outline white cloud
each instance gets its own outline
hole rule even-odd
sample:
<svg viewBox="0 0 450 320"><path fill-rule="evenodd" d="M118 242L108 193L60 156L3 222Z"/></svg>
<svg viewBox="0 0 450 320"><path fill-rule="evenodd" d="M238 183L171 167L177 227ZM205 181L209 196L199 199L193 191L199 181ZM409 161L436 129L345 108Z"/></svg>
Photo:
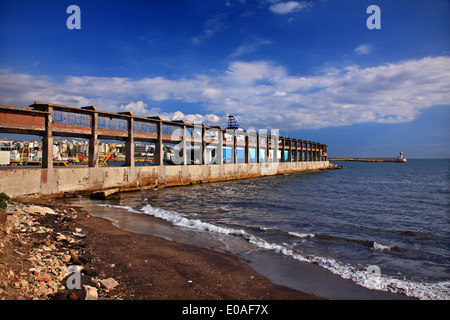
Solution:
<svg viewBox="0 0 450 320"><path fill-rule="evenodd" d="M227 28L228 24L227 21L226 23L228 14L224 13L220 13L215 16L207 20L204 24L203 32L198 36L191 39L192 43L196 44L200 44L203 41L211 37L217 33L222 31Z"/></svg>
<svg viewBox="0 0 450 320"><path fill-rule="evenodd" d="M347 125L366 122L395 123L410 121L416 118L423 109L436 105L450 105L450 57L442 56L404 61L366 68L351 66L344 68L329 68L312 75L293 75L284 67L269 61L233 61L224 72L174 79L159 77L137 79L96 77L79 77L71 76L61 80L50 77L15 73L10 70L0 70L0 103L18 106L30 105L36 100L75 106L95 105L101 110L114 112L130 111L137 115L148 116L159 115L169 120L202 121L210 125L226 125L225 115L229 113L240 115L240 125L245 128L284 128L288 126L291 130L303 128L316 128ZM170 112L149 106L160 101L178 101L180 106L178 111ZM186 112L182 103L198 104L198 110Z"/></svg>
<svg viewBox="0 0 450 320"><path fill-rule="evenodd" d="M374 50L372 45L370 44L364 44L360 45L354 49L354 52L358 54L363 55L369 54Z"/></svg>
<svg viewBox="0 0 450 320"><path fill-rule="evenodd" d="M175 120L182 120L188 123L202 122L208 125L220 125L220 122L223 122L223 118L217 115L213 114L208 114L204 115L200 114L185 114L181 111L169 112L164 112L159 108L149 108L148 105L141 100L137 101L133 101L125 105L122 104L119 108L120 112L126 111L131 112L135 115L140 116L159 116L163 119L172 121Z"/></svg>
<svg viewBox="0 0 450 320"><path fill-rule="evenodd" d="M309 2L302 1L304 2L290 1L288 2L283 2L274 4L269 7L269 9L273 12L277 14L286 14L302 10L310 6Z"/></svg>
<svg viewBox="0 0 450 320"><path fill-rule="evenodd" d="M286 76L286 72L284 68L275 65L269 62L263 61L245 62L241 61L237 61L230 64L229 68L226 72L226 78L230 83L245 84L254 84L259 81L270 82L277 81L278 79ZM258 88L255 85L254 88Z"/></svg>
<svg viewBox="0 0 450 320"><path fill-rule="evenodd" d="M244 43L235 50L231 55L231 57L235 58L256 51L260 46L265 45L271 44L273 42L270 40L257 37L253 37L255 38L246 39Z"/></svg>
<svg viewBox="0 0 450 320"><path fill-rule="evenodd" d="M120 108L122 111L126 111L130 112L134 115L138 115L141 116L147 114L148 110L148 105L141 100L136 102L131 102L126 105L121 105Z"/></svg>
<svg viewBox="0 0 450 320"><path fill-rule="evenodd" d="M211 126L216 125L221 125L224 120L224 118L214 114L208 114L204 115L200 114L185 114L181 111L177 111L169 113L165 112L162 112L158 109L152 109L153 112L158 110L157 115L161 117L162 119L174 121L175 120L182 120L188 123L196 123L200 122Z"/></svg>

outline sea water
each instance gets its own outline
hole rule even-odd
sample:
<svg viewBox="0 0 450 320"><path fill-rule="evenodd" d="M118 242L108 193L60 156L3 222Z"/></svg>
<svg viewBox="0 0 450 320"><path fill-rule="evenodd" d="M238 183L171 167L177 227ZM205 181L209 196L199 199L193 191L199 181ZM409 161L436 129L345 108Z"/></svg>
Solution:
<svg viewBox="0 0 450 320"><path fill-rule="evenodd" d="M94 205L125 209L130 213L153 217L170 223L174 228L199 242L210 243L243 256L256 252L266 252L272 255L313 264L345 279L349 279L359 286L380 291L399 293L419 299L450 299L449 227L450 173L450 160L412 160L405 163L336 162L346 167L341 170L331 170L265 177L180 187L149 190L134 193L122 194L120 200L97 201Z"/></svg>

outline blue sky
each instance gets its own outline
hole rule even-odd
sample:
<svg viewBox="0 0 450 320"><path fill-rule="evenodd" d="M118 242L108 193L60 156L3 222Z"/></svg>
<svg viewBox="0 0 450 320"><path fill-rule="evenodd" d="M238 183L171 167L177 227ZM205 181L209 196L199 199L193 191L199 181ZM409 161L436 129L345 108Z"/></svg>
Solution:
<svg viewBox="0 0 450 320"><path fill-rule="evenodd" d="M0 8L0 104L28 106L36 100L75 106L94 105L105 111L130 111L137 115L148 116L159 115L168 119L181 119L225 127L227 113L236 114L243 129L279 129L282 135L326 143L331 156L396 156L400 150L409 158L450 158L450 2L446 0L420 1L388 0L321 0L299 1L268 0L165 1L1 0ZM69 30L66 25L68 5L77 4L81 10L81 29ZM370 15L366 11L369 5L377 5L381 10L381 29L367 29L366 22Z"/></svg>

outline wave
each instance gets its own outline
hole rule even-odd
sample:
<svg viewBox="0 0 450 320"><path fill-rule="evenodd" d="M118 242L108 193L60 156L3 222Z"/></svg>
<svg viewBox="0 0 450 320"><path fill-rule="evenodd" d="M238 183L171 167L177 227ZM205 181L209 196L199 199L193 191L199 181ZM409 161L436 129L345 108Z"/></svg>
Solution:
<svg viewBox="0 0 450 320"><path fill-rule="evenodd" d="M295 250L284 245L280 245L275 243L270 243L262 239L251 236L249 240L252 243L261 248L274 251L291 257L298 260L316 264L340 276L345 279L350 279L359 285L371 289L394 293L401 293L405 295L423 300L448 300L450 297L450 281L446 281L435 283L423 283L399 279L379 273L374 274L370 271L373 266L369 266L365 269L361 270L350 265L341 263L333 259L316 256L305 256L296 252ZM384 245L382 250L386 249Z"/></svg>
<svg viewBox="0 0 450 320"><path fill-rule="evenodd" d="M116 205L106 204L102 204L100 203L95 205L99 207L104 207L115 208L122 209L126 210L130 212L139 213L135 208L131 206Z"/></svg>
<svg viewBox="0 0 450 320"><path fill-rule="evenodd" d="M380 251L393 251L398 253L407 252L408 250L395 245L384 244L371 240L353 239L344 237L327 235L323 234L314 234L314 238L322 240L328 240L337 243L347 243L354 244L365 247Z"/></svg>
<svg viewBox="0 0 450 320"><path fill-rule="evenodd" d="M246 232L243 230L239 230L231 228L223 227L214 225L214 224L203 222L197 219L192 219L186 218L183 214L176 212L155 208L148 204L141 209L143 213L168 221L175 225L184 227L198 229L211 232L218 233L227 234L231 235L244 236Z"/></svg>
<svg viewBox="0 0 450 320"><path fill-rule="evenodd" d="M357 284L367 288L389 292L398 293L402 293L409 296L425 300L450 299L450 281L434 283L424 283L394 278L390 276L382 274L374 274L365 269L342 263L334 259L311 255L303 255L286 243L280 244L269 242L260 237L256 237L245 230L219 226L196 219L190 219L184 214L177 212L156 208L148 204L140 209L128 206L113 205L107 204L97 204L101 206L124 209L136 213L143 213L169 222L177 226L201 230L213 233L232 235L241 237L261 249L274 251L297 260L316 264L345 279L351 279ZM341 241L354 241L365 244L376 250L392 250L395 246L388 246L372 241L355 240L325 235L309 233L288 232L290 235L302 238L337 239ZM261 230L273 228L259 227Z"/></svg>
<svg viewBox="0 0 450 320"><path fill-rule="evenodd" d="M307 233L296 232L292 231L289 231L286 233L297 238L305 239L308 238L314 238L326 240L335 240L335 242L349 242L354 243L380 251L395 251L400 252L405 250L393 245L387 245L379 243L374 241L366 240L362 240L352 239L321 234ZM265 231L270 231L274 230L280 232L284 232L277 228L259 226L259 229Z"/></svg>
<svg viewBox="0 0 450 320"><path fill-rule="evenodd" d="M396 246L390 245L385 245L374 241L366 240L358 240L339 237L330 236L321 234L307 233L292 232L288 232L288 234L296 237L303 238L312 238L316 237L319 239L323 239L330 240L337 239L341 241L352 242L360 244L369 247L371 247L376 250L382 251L386 250L389 251L392 249L399 251L401 250Z"/></svg>
<svg viewBox="0 0 450 320"><path fill-rule="evenodd" d="M287 233L296 237L303 238L309 238L307 237L311 238L315 237L315 234L311 233L305 233L293 232L289 232Z"/></svg>
<svg viewBox="0 0 450 320"><path fill-rule="evenodd" d="M389 251L395 247L396 246L385 245L375 242L373 242L373 248L376 250L384 251L385 250Z"/></svg>

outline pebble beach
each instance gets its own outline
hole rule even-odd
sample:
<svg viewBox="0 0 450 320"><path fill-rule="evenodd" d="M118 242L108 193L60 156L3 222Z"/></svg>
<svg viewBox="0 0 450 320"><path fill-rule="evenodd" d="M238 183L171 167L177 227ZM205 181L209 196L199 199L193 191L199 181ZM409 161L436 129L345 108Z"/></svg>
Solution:
<svg viewBox="0 0 450 320"><path fill-rule="evenodd" d="M7 300L260 300L317 300L319 297L274 284L268 279L255 272L252 268L232 254L175 242L150 235L129 232L115 227L107 220L91 216L81 209L58 205L43 205L39 203L15 202L11 200L3 215L0 239L0 300Z"/></svg>

